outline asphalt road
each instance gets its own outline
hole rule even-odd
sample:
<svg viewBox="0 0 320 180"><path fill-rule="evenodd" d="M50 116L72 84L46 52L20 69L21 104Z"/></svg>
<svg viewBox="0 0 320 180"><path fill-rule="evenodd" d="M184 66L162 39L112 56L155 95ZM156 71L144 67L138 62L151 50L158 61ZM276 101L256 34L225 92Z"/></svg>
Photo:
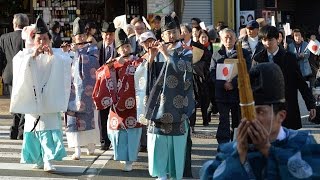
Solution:
<svg viewBox="0 0 320 180"><path fill-rule="evenodd" d="M20 179L24 180L33 179L47 180L74 179L94 179L98 180L103 179L122 180L134 179L132 180L149 179L156 179L151 177L148 172L147 153L139 153L139 160L133 164L134 171L130 172L122 172L123 164L116 161L112 160L113 156L112 150L104 151L98 150L99 146L93 156L85 156L86 149L82 147L82 153L81 160L77 161L71 160L70 156L72 155L73 150L69 148L66 148L68 155L63 161L53 163L57 170L55 173L47 173L40 170L32 170L32 165L20 164L20 154L22 142L21 140L9 140L9 130L11 122L11 115L8 113L10 100L6 97L0 97L0 179L6 179L11 180ZM214 136L217 130L218 116L213 116L212 121L208 127L203 127L201 121L200 113L197 114L197 124L195 128L195 132L192 136L193 145L192 152L192 173L194 177L188 179L199 179L199 170L204 162L213 158L214 158L218 144ZM320 141L320 126L309 123L304 117L303 122L303 129L309 129L319 143ZM308 113L303 105L303 101L300 102L301 106L302 116L304 116ZM64 135L64 141L65 147L67 147L66 138Z"/></svg>

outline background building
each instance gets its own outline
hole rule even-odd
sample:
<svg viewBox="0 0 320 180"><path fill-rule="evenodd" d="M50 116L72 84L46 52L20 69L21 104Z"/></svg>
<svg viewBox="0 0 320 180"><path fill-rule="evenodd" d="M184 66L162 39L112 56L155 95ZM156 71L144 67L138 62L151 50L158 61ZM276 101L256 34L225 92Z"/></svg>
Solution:
<svg viewBox="0 0 320 180"><path fill-rule="evenodd" d="M320 5L320 1L310 0L236 0L234 1L239 2L240 6L240 11L254 11L256 18L263 17L269 22L272 15L276 16L275 17L276 26L280 28L286 23L290 23L292 28L300 28L306 34L304 35L308 37L310 33L314 33L317 32L318 27L320 23L320 15L318 12ZM239 18L236 19L239 21Z"/></svg>

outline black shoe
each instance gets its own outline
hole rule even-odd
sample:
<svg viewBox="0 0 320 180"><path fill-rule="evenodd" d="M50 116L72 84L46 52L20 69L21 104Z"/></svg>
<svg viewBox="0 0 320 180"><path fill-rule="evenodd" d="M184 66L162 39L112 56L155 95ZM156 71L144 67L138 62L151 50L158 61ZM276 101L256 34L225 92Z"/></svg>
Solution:
<svg viewBox="0 0 320 180"><path fill-rule="evenodd" d="M207 122L203 123L203 126L209 126L209 124L210 123Z"/></svg>
<svg viewBox="0 0 320 180"><path fill-rule="evenodd" d="M19 136L15 133L12 133L11 131L10 135L10 139L15 140L17 140L17 136Z"/></svg>
<svg viewBox="0 0 320 180"><path fill-rule="evenodd" d="M100 150L105 150L106 151L110 149L110 145L101 144Z"/></svg>
<svg viewBox="0 0 320 180"><path fill-rule="evenodd" d="M208 112L207 116L208 122L211 122L211 112Z"/></svg>
<svg viewBox="0 0 320 180"><path fill-rule="evenodd" d="M194 133L195 132L194 127L195 126L191 126L191 133Z"/></svg>
<svg viewBox="0 0 320 180"><path fill-rule="evenodd" d="M147 152L147 146L140 146L139 152Z"/></svg>

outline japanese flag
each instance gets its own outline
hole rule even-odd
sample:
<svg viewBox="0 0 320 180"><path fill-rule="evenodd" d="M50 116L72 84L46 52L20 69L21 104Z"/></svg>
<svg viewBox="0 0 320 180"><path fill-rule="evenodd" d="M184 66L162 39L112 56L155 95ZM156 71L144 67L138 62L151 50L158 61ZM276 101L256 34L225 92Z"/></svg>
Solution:
<svg viewBox="0 0 320 180"><path fill-rule="evenodd" d="M229 80L232 74L233 70L233 68L235 64L225 64L219 63L217 64L216 75L216 79L219 80Z"/></svg>
<svg viewBox="0 0 320 180"><path fill-rule="evenodd" d="M312 41L314 40L310 40L309 44L307 45L309 46L307 46L310 51L311 52L316 55L319 55L320 53L320 45L319 41L316 40Z"/></svg>

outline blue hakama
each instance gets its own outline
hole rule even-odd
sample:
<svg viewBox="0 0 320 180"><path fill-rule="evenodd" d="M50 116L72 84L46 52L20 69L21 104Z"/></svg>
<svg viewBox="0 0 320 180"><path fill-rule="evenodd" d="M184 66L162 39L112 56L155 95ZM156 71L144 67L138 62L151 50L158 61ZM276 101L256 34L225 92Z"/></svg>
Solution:
<svg viewBox="0 0 320 180"><path fill-rule="evenodd" d="M112 144L113 148L114 156L114 160L121 161L136 161L137 159L140 144L140 140L142 131L142 128L130 128L118 130L113 130L108 127L108 136ZM109 125L109 121L108 119L108 123Z"/></svg>
<svg viewBox="0 0 320 180"><path fill-rule="evenodd" d="M185 127L187 131L184 135L178 136L169 136L156 134L148 133L148 156L149 174L153 177L163 177L169 175L170 178L177 179L182 179L183 175L184 166L185 160L186 144L188 133L188 126L186 121L185 123Z"/></svg>

